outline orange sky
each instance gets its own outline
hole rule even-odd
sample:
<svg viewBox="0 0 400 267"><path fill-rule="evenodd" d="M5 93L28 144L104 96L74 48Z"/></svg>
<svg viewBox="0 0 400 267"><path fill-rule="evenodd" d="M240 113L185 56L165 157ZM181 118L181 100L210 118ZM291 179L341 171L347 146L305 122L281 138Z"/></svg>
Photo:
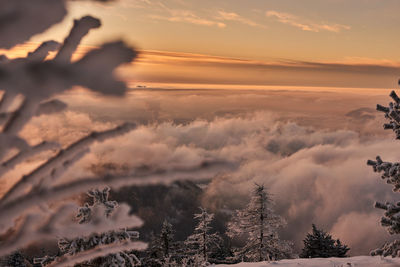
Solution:
<svg viewBox="0 0 400 267"><path fill-rule="evenodd" d="M132 87L142 85L162 87L180 84L185 84L186 88L193 88L197 84L201 85L200 88L211 87L218 87L218 85L236 86L293 86L359 88L395 88L400 70L400 65L390 62L380 61L372 62L310 62L281 60L271 61L263 61L213 56L189 53L148 50L141 50L139 56L136 61L119 69L119 75ZM11 58L26 56L27 52L35 49L40 43L30 42L15 47L8 51L1 51ZM97 46L80 46L75 56L75 60L91 49Z"/></svg>
<svg viewBox="0 0 400 267"><path fill-rule="evenodd" d="M103 27L92 32L83 41L85 47L94 47L106 41L121 38L142 51L136 63L122 69L120 73L131 85L138 84L163 83L256 85L273 86L308 86L394 88L400 75L400 52L398 48L400 39L397 30L400 20L399 16L400 4L398 0L355 0L351 1L337 0L309 0L300 2L295 0L246 1L232 0L203 1L185 0L119 0L109 4L75 1L68 2L69 14L64 21L45 32L32 38L29 43L20 46L5 54L23 56L41 41L52 39L62 41L70 29L73 19L89 14L99 17L102 21Z"/></svg>

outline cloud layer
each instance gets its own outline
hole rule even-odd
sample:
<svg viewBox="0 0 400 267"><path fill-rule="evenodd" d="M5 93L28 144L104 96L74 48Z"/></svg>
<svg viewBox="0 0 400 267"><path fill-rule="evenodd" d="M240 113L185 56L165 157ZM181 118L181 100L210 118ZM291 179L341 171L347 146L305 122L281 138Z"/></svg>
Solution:
<svg viewBox="0 0 400 267"><path fill-rule="evenodd" d="M198 120L186 125L176 125L169 123L163 123L156 126L144 127L114 142L95 148L92 159L86 159L94 166L112 162L120 165L116 168L156 170L190 169L204 162L226 162L235 167L233 172L223 168L212 180L206 191L204 198L205 205L216 210L229 207L233 209L244 204L254 183L264 183L274 196L277 211L288 220L288 226L282 235L286 238L295 241L298 249L312 222L335 234L335 238L340 238L353 248L352 255L365 254L370 250L378 246L390 237L378 223L380 212L373 209L373 201L394 199L391 190L365 165L366 159L372 158L378 153L394 159L397 154L392 140L370 140L361 142L358 134L351 131L318 131L291 123L277 123L270 114L258 113L243 117L227 118L218 118L210 122ZM356 235L353 231L354 224L360 225Z"/></svg>
<svg viewBox="0 0 400 267"><path fill-rule="evenodd" d="M131 172L154 173L190 171L193 178L205 174L196 171L199 166L215 166L206 176L210 181L203 197L203 205L215 210L231 210L243 206L254 183L265 183L276 202L276 209L288 222L288 227L283 231L282 236L295 242L297 250L302 246L301 242L313 222L350 246L352 255L366 254L390 238L379 224L380 211L373 208L373 201L378 200L383 202L395 198L390 188L365 163L379 154L387 160L396 160L398 143L392 139L392 133L385 133L381 127L383 120L372 108L376 103L384 104L387 99L384 92L369 90L341 92L333 91L297 91L273 90L269 91L237 90L132 90L125 98L105 98L93 93L76 91L64 94L58 98L69 105L69 110L58 114L35 117L21 133L33 145L45 139L60 142L64 147L93 130L103 130L111 128L123 121L139 122L140 127L124 136L92 147L91 152L63 176L63 181L107 172L119 174L126 174ZM6 188L18 177L41 162L44 157L37 157L7 174L1 187ZM358 224L357 231L352 228Z"/></svg>
<svg viewBox="0 0 400 267"><path fill-rule="evenodd" d="M147 50L141 50L134 65L130 64L120 69L119 73L129 84L146 83L227 84L269 86L273 85L286 86L314 86L372 88L395 87L400 69L400 63L392 60L379 60L368 58L362 58L352 57L337 61L318 62L283 59L257 60L230 57L214 56L202 54ZM8 51L0 50L9 58L21 57L38 47L38 43L26 43ZM74 61L81 58L83 54L96 48L92 46L80 46L73 56ZM185 15L193 14L184 10ZM234 13L225 15L235 17Z"/></svg>
<svg viewBox="0 0 400 267"><path fill-rule="evenodd" d="M361 136L357 132L349 130L338 130L332 131L301 126L292 122L277 121L277 116L264 112L257 112L242 115L217 117L208 121L200 119L184 124L177 124L170 122L161 122L140 127L127 135L92 148L92 153L86 157L71 171L66 174L65 179L72 179L94 173L112 172L117 173L128 173L132 171L154 172L180 170L187 170L206 163L224 163L220 169L208 178L212 180L207 188L203 200L204 205L214 210L239 208L246 203L250 191L254 183L263 183L268 187L276 203L276 209L288 222L288 226L282 233L286 239L294 240L298 250L301 246L301 242L313 222L330 232L352 247L352 255L365 254L390 238L379 224L380 211L376 211L373 207L374 200L386 201L394 198L390 188L380 181L379 177L365 164L366 160L380 154L389 160L397 158L397 150L392 148L397 144L389 138L382 139L376 136ZM70 112L63 115L67 120L61 121L75 127L79 133L82 123L88 128L101 128L106 126L98 122L93 122L86 116ZM39 134L42 127L47 123L38 119L35 123L38 130L30 132ZM67 135L59 132L54 137ZM359 226L355 232L353 228L355 223Z"/></svg>

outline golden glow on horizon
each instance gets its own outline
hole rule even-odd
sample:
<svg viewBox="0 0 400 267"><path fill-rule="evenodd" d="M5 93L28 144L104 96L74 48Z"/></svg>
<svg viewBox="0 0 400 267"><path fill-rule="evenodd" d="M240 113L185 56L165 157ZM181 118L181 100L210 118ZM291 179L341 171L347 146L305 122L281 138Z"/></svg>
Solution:
<svg viewBox="0 0 400 267"><path fill-rule="evenodd" d="M139 55L135 62L124 66L119 69L119 75L131 85L144 83L177 85L178 84L191 84L191 87L213 85L238 87L243 86L259 86L263 87L274 86L298 87L305 86L313 87L374 88L380 88L395 87L397 76L400 71L400 62L359 58L348 59L342 62L310 62L287 60L263 61L247 59L220 57L200 54L149 50L139 51ZM34 50L40 43L28 42L7 51L0 51L10 58L25 57L27 53ZM96 46L79 46L72 60L77 60L89 51L96 48ZM53 52L48 58L54 57Z"/></svg>

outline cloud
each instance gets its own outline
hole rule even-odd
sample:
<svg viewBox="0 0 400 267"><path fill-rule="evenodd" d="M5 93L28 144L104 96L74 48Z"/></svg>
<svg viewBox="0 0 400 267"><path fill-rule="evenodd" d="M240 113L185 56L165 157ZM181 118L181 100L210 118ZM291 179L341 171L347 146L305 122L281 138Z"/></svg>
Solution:
<svg viewBox="0 0 400 267"><path fill-rule="evenodd" d="M354 255L365 253L362 248L373 248L378 246L376 245L383 245L381 237L388 235L383 227L381 227L379 223L381 215L379 211L375 212L376 213L353 212L343 215L338 218L336 222L333 226L331 232L334 237L340 236L341 241L351 247L351 253ZM354 227L355 224L358 227Z"/></svg>
<svg viewBox="0 0 400 267"><path fill-rule="evenodd" d="M344 30L350 30L351 28L350 26L339 24L332 24L320 23L310 22L302 19L294 15L289 13L285 13L272 10L266 12L266 17L272 17L276 19L283 24L287 24L305 31L317 32L326 31L338 33Z"/></svg>
<svg viewBox="0 0 400 267"><path fill-rule="evenodd" d="M218 11L219 18L223 20L230 21L234 21L239 22L246 25L254 27L265 27L262 25L257 23L252 20L245 18L234 12L232 12Z"/></svg>
<svg viewBox="0 0 400 267"><path fill-rule="evenodd" d="M289 223L283 234L285 238L295 241L297 250L301 245L301 241L313 222L334 233L336 237L344 240L355 248L352 254L366 254L372 249L379 246L390 237L381 227L378 221L379 213L372 207L375 200L391 200L395 198L389 189L365 163L368 158L372 158L378 153L394 159L398 153L393 148L393 141L374 139L362 142L357 133L350 131L334 131L318 130L299 126L293 123L282 123L275 121L274 117L264 113L257 113L242 117L218 118L210 122L197 120L185 125L177 125L166 123L141 128L117 140L94 148L92 158L87 158L86 164L90 163L92 167L106 163L116 163L112 167L150 171L164 171L191 168L205 162L225 162L233 166L232 172L225 168L213 178L206 191L203 202L208 207L216 209L229 207L234 208L244 204L254 183L264 183L272 194L276 204L276 209ZM358 230L358 235L345 235L353 230L353 225L363 218L366 220ZM359 236L369 236L368 243ZM361 217L352 215L355 213L366 214Z"/></svg>
<svg viewBox="0 0 400 267"><path fill-rule="evenodd" d="M149 15L150 18L156 20L163 20L173 22L181 22L186 23L203 26L214 26L220 28L225 28L226 24L219 21L208 18L206 16L200 15L196 12L192 10L187 8L183 3L180 3L179 8L167 6L166 3L158 2L152 3L154 2L149 2L147 6L151 6L152 14ZM181 6L185 6L182 9Z"/></svg>
<svg viewBox="0 0 400 267"><path fill-rule="evenodd" d="M33 119L20 135L33 145L43 139L61 142L63 146L74 141L91 131L111 128L121 120L143 121L142 126L122 137L92 147L91 153L66 173L63 179L73 179L95 173L113 172L122 173L136 171L144 173L176 171L216 164L215 171L208 173L207 177L212 180L202 202L210 208L236 208L244 205L254 182L263 183L267 186L276 202L276 210L287 219L289 224L282 234L286 239L294 240L298 249L311 223L315 223L355 248L352 253L365 253L381 245L389 236L382 231L377 220L381 214L371 206L375 200L384 201L394 199L391 191L366 164L366 160L380 154L387 160L397 159L396 142L389 138L385 139L381 129L381 116L377 116L368 108L381 101L382 93L355 90L351 92L343 91L281 91L157 90L133 90L124 98L103 98L95 94L84 95L79 92L71 92L58 97L73 109L56 115L44 115ZM44 159L38 156L15 170L19 174ZM358 235L351 235L353 222L364 220ZM180 61L181 54L164 54L153 52L156 56L172 57ZM201 55L191 55L192 60L209 60ZM11 183L17 176L10 173L4 178ZM369 236L368 240L361 239L360 235Z"/></svg>
<svg viewBox="0 0 400 267"><path fill-rule="evenodd" d="M264 183L272 194L276 204L276 209L288 222L288 227L283 230L282 237L294 241L298 250L301 246L301 242L313 222L351 246L353 255L364 254L379 246L390 237L379 224L380 212L372 208L375 200L385 201L394 199L392 192L366 164L366 160L380 154L388 160L396 159L395 141L370 132L361 135L365 131L316 129L291 122L279 120L277 116L266 112L251 113L245 114L233 114L208 120L198 119L181 124L170 121L144 125L122 137L92 147L92 153L85 158L65 175L64 179L72 179L92 173L128 173L132 171L147 173L186 170L205 164L224 163L214 174L210 173L211 182L207 188L202 203L212 209L238 208L246 203L250 191L254 183ZM70 123L78 125L74 128L79 132L80 126L103 128L102 123L81 115L70 113L63 113L70 117ZM351 121L357 116L371 110L356 108L343 117ZM354 128L362 127L369 128L377 125L366 123L375 121L370 117ZM46 121L39 118L32 121L38 126ZM54 131L56 127L50 127L50 121L45 128ZM41 131L28 131L34 135L39 135ZM55 118L53 123L66 123ZM354 224L361 225L354 232Z"/></svg>
<svg viewBox="0 0 400 267"><path fill-rule="evenodd" d="M395 87L400 67L399 62L373 61L366 63L365 61L357 62L353 61L319 62L280 59L260 61L237 58L218 57L206 55L173 52L155 51L142 51L139 57L138 62L131 76L141 82L188 83L260 85L283 85L306 86L325 86L371 88ZM126 74L130 71L125 68ZM126 79L130 79L128 74Z"/></svg>
<svg viewBox="0 0 400 267"><path fill-rule="evenodd" d="M355 132L347 131L318 131L298 126L294 124L273 124L259 121L264 127L258 135L258 126L252 126L255 133L242 140L246 145L244 151L249 152L244 155L239 149L224 147L229 153L242 159L240 167L237 171L214 178L208 187L204 200L204 204L215 209L230 207L239 207L244 204L254 183L263 184L268 188L276 202L276 209L288 222L288 227L282 232L285 238L295 241L297 251L301 246L301 242L313 222L326 230L334 232L336 238L342 239L354 247L353 255L366 254L371 250L379 246L391 236L380 229L377 212L373 207L374 200L393 200L394 196L389 189L365 163L367 158L372 158L378 153L394 159L397 153L393 148L393 141L375 139L364 142ZM355 224L359 224L361 219L370 220L361 222L362 227L358 228L357 234L346 235L352 231ZM244 124L243 128L247 128L251 125Z"/></svg>
<svg viewBox="0 0 400 267"><path fill-rule="evenodd" d="M200 17L193 12L189 10L168 9L169 13L171 13L167 16L161 15L151 15L150 18L158 20L164 20L172 22L183 22L197 25L206 26L215 26L219 28L225 28L226 24L221 22L204 18Z"/></svg>
<svg viewBox="0 0 400 267"><path fill-rule="evenodd" d="M52 141L60 143L64 146L68 145L94 131L103 131L117 126L117 123L107 122L102 122L94 121L88 114L76 112L69 110L57 114L34 117L30 123L24 128L21 134L29 143L38 143L44 140Z"/></svg>
<svg viewBox="0 0 400 267"><path fill-rule="evenodd" d="M144 8L153 5L153 2L149 0L123 0L121 1L120 2L121 6L123 6L125 8Z"/></svg>

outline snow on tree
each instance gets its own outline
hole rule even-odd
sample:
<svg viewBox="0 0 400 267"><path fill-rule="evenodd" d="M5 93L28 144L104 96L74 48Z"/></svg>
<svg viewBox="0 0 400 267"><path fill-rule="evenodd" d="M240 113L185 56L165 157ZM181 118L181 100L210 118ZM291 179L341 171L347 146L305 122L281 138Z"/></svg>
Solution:
<svg viewBox="0 0 400 267"><path fill-rule="evenodd" d="M198 267L209 266L209 263L204 261L204 257L202 255L196 254L197 255L188 256L182 259L181 265L179 266L185 267ZM179 265L179 264L177 265L178 267Z"/></svg>
<svg viewBox="0 0 400 267"><path fill-rule="evenodd" d="M60 249L63 254L74 255L80 252L92 249L98 246L106 245L118 242L134 241L139 238L139 232L125 229L119 229L92 235L85 237L81 237L72 240L66 239L60 239L58 243ZM100 206L104 209L104 216L110 217L119 204L115 201L108 200L110 189L106 187L102 190L95 189L88 192L88 195L94 200L92 205L85 203L83 207L79 208L79 211L76 217L78 218L80 224L89 223L92 219L92 211ZM139 259L132 253L121 251L102 258L93 260L93 262L97 263L96 266L107 267L105 266L126 267L132 267L141 265Z"/></svg>
<svg viewBox="0 0 400 267"><path fill-rule="evenodd" d="M381 178L387 182L385 183L392 185L394 192L400 192L400 163L384 162L379 155L377 156L375 161L371 160L368 160L367 164L373 167L374 172L382 173ZM383 227L387 227L387 231L391 234L400 234L400 202L394 203L385 202L387 203L376 202L374 207L385 210L384 217L381 218L381 224ZM400 99L393 90L390 95L394 102L390 102L388 107L377 104L377 110L385 113L385 117L389 122L384 124L384 129L391 129L395 133L396 139L400 139ZM400 240L397 240L391 243L386 243L382 248L372 251L370 255L378 255L400 257Z"/></svg>
<svg viewBox="0 0 400 267"><path fill-rule="evenodd" d="M332 236L322 230L317 228L313 223L312 225L312 233L308 233L305 239L303 240L304 244L304 248L299 256L302 258L318 258L341 257L346 257L346 253L348 252L349 248L345 245L343 245L339 239L335 240L332 237Z"/></svg>
<svg viewBox="0 0 400 267"><path fill-rule="evenodd" d="M198 220L198 223L194 230L193 234L187 237L184 244L188 246L187 250L189 255L196 255L201 258L202 263L207 263L209 259L210 254L212 254L215 249L220 247L222 240L218 233L212 233L212 229L211 224L214 218L214 214L207 212L204 208L200 208L201 212L194 215L194 219Z"/></svg>
<svg viewBox="0 0 400 267"><path fill-rule="evenodd" d="M148 254L148 258L145 265L154 266L168 266L172 264L176 259L175 251L177 245L174 241L174 231L172 225L166 220L164 220L160 233L157 237L153 235L149 244Z"/></svg>
<svg viewBox="0 0 400 267"><path fill-rule="evenodd" d="M179 264L176 260L171 257L165 257L162 264L162 267L175 267L179 266Z"/></svg>
<svg viewBox="0 0 400 267"><path fill-rule="evenodd" d="M7 258L7 265L5 266L14 267L28 267L28 265L26 263L25 257L23 256L21 252L17 251L16 251Z"/></svg>
<svg viewBox="0 0 400 267"><path fill-rule="evenodd" d="M291 245L289 242L280 240L278 234L278 228L284 226L285 222L281 217L275 214L272 208L273 203L268 193L263 185L256 185L251 197L249 204L242 210L237 210L228 224L228 228L227 235L232 238L237 237L246 237L246 243L244 247L238 249L235 254L238 259L249 261L266 261L266 260L287 258L291 256Z"/></svg>
<svg viewBox="0 0 400 267"><path fill-rule="evenodd" d="M173 241L173 235L174 237L172 226L167 220L164 220L161 231L160 236L160 243L161 249L163 253L164 258L169 258L172 251Z"/></svg>

